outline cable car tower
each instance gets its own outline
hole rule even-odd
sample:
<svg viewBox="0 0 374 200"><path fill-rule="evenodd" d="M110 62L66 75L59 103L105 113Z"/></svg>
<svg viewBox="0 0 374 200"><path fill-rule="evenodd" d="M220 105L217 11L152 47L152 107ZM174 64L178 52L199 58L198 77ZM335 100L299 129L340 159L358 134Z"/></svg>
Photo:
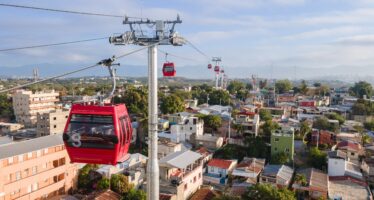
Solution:
<svg viewBox="0 0 374 200"><path fill-rule="evenodd" d="M165 45L182 46L186 41L176 33L174 29L176 24L182 23L178 14L176 21L174 20L169 21L144 19L138 20L131 20L126 16L122 24L129 25L130 30L122 34L113 36L109 38L109 42L115 45L129 45L131 44L143 46L148 46L148 86L149 90L148 97L148 129L149 145L148 152L147 175L147 200L159 200L159 168L157 156L158 135L157 131L158 113L157 93L158 89L157 76L157 45ZM141 26L145 26L149 29L153 29L151 34L147 34L142 30ZM135 31L135 27L139 27L139 29ZM167 30L167 26L171 28Z"/></svg>
<svg viewBox="0 0 374 200"><path fill-rule="evenodd" d="M212 63L213 62L215 63L214 70L215 74L216 72L215 79L215 88L218 89L219 87L218 88L219 81L220 67L219 65L222 60L221 61L221 57L213 57L212 59Z"/></svg>

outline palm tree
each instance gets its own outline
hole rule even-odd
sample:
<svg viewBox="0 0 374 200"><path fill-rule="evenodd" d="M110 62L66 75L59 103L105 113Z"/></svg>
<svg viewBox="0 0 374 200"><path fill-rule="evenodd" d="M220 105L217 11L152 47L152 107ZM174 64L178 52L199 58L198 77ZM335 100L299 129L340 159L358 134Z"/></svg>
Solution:
<svg viewBox="0 0 374 200"><path fill-rule="evenodd" d="M302 185L302 186L306 186L307 185L307 181L305 175L303 174L296 174L295 178L295 182Z"/></svg>

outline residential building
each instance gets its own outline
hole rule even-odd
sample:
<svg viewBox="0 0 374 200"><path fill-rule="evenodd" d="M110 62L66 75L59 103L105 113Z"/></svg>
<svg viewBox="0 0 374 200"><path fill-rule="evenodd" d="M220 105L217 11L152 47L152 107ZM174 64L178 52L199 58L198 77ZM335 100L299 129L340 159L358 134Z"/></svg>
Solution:
<svg viewBox="0 0 374 200"><path fill-rule="evenodd" d="M363 151L362 147L359 143L347 140L346 141L342 141L338 143L336 149L344 151L347 153L347 157L351 159L358 160L360 155L363 155Z"/></svg>
<svg viewBox="0 0 374 200"><path fill-rule="evenodd" d="M261 110L263 109L264 110L268 110L271 114L273 118L273 119L277 119L279 120L285 118L286 118L286 110L284 108L278 107L262 107Z"/></svg>
<svg viewBox="0 0 374 200"><path fill-rule="evenodd" d="M203 146L209 149L214 150L218 149L218 148L222 147L224 141L223 137L218 137L211 134L195 135L194 133L191 138L191 143L195 144L195 146Z"/></svg>
<svg viewBox="0 0 374 200"><path fill-rule="evenodd" d="M294 129L291 127L283 126L282 129L279 129L272 132L271 137L271 156L274 156L278 154L283 152L288 156L289 160L293 160L294 154Z"/></svg>
<svg viewBox="0 0 374 200"><path fill-rule="evenodd" d="M192 116L188 116L180 114L179 119L178 117L176 118L169 116L169 120L170 119L174 121L170 121L170 131L167 131L159 132L159 137L169 139L173 142L178 143L188 141L192 140L190 139L191 135L193 135L193 134L197 136L203 135L204 128L204 124L203 120L202 120L197 117Z"/></svg>
<svg viewBox="0 0 374 200"><path fill-rule="evenodd" d="M145 156L139 153L134 153L136 154L130 154L128 159L125 161L114 166L112 165L102 165L95 171L97 172L104 176L104 177L109 178L114 174L125 173L123 172L128 171L135 170L139 168L144 168L146 164L148 158Z"/></svg>
<svg viewBox="0 0 374 200"><path fill-rule="evenodd" d="M335 176L348 176L353 177L359 179L364 179L360 170L360 166L343 158L339 157L329 157L328 160L328 174L330 177Z"/></svg>
<svg viewBox="0 0 374 200"><path fill-rule="evenodd" d="M182 144L180 143L175 143L165 139L160 139L158 142L158 159L160 159L170 154L175 152L183 150L182 149Z"/></svg>
<svg viewBox="0 0 374 200"><path fill-rule="evenodd" d="M225 185L226 184L228 179L228 175L232 173L237 164L237 160L231 160L217 159L213 159L208 162L207 166L207 170L205 174L204 175L204 182L210 183L213 184L221 184Z"/></svg>
<svg viewBox="0 0 374 200"><path fill-rule="evenodd" d="M260 176L260 183L267 183L277 187L283 187L287 188L290 185L291 181L294 171L293 169L285 165L266 165L263 171L263 172Z"/></svg>
<svg viewBox="0 0 374 200"><path fill-rule="evenodd" d="M331 147L332 146L335 144L335 133L333 132L328 131L324 130L313 129L311 135L311 145L315 146L320 145L326 145Z"/></svg>
<svg viewBox="0 0 374 200"><path fill-rule="evenodd" d="M17 131L23 128L24 126L22 124L14 123L8 123L0 122L0 134L7 134L12 132Z"/></svg>
<svg viewBox="0 0 374 200"><path fill-rule="evenodd" d="M368 186L364 181L347 176L341 176L337 177L329 177L328 192L328 197L329 199L340 200L348 199L357 200L371 200L373 199L372 195Z"/></svg>
<svg viewBox="0 0 374 200"><path fill-rule="evenodd" d="M47 135L62 134L64 131L69 114L69 110L57 110L47 113L38 113L37 116L37 137L45 136Z"/></svg>
<svg viewBox="0 0 374 200"><path fill-rule="evenodd" d="M56 109L55 103L59 101L59 93L53 90L49 91L37 92L33 93L32 91L18 90L12 95L14 112L17 122L22 124L26 127L35 127L37 120L37 113L47 113Z"/></svg>
<svg viewBox="0 0 374 200"><path fill-rule="evenodd" d="M48 199L54 196L65 194L69 191L76 188L77 184L78 170L78 164L73 164L71 163L63 142L61 135L52 135L38 138L6 145L0 146L0 176L2 181L0 181L0 200L17 199Z"/></svg>
<svg viewBox="0 0 374 200"><path fill-rule="evenodd" d="M197 151L196 149L196 152L202 155L203 161L202 159L203 165L205 168L205 164L209 162L213 157L213 153L208 150L208 149L204 147L200 147Z"/></svg>
<svg viewBox="0 0 374 200"><path fill-rule="evenodd" d="M361 168L366 179L370 184L374 184L374 159L372 158L366 158L364 159L363 159L361 164Z"/></svg>
<svg viewBox="0 0 374 200"><path fill-rule="evenodd" d="M243 132L243 134L250 135L254 137L258 136L258 132L260 124L260 120L259 115L251 112L239 112L236 116L234 123L238 125L242 126Z"/></svg>
<svg viewBox="0 0 374 200"><path fill-rule="evenodd" d="M202 156L198 153L187 150L172 153L164 157L159 160L160 172L160 192L170 194L176 194L178 200L186 200L194 193L199 189L203 182L202 172Z"/></svg>
<svg viewBox="0 0 374 200"><path fill-rule="evenodd" d="M328 178L327 174L320 170L313 168L309 168L301 170L296 173L302 175L306 178L306 182L305 184L295 181L292 186L293 189L297 191L302 199L327 199L328 191Z"/></svg>
<svg viewBox="0 0 374 200"><path fill-rule="evenodd" d="M193 195L189 200L211 200L215 198L220 196L221 195L210 187L205 187L203 188L202 188L197 191Z"/></svg>
<svg viewBox="0 0 374 200"><path fill-rule="evenodd" d="M232 175L236 177L242 178L246 178L247 180L245 181L251 184L256 184L258 181L259 176L262 171L263 171L265 164L265 159L251 158L244 157L243 159L236 167L233 171Z"/></svg>

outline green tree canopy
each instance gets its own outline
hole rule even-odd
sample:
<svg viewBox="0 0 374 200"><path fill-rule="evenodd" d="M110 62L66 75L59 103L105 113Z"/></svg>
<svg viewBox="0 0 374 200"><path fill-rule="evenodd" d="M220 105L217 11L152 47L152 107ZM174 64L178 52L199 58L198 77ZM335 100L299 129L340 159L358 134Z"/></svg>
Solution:
<svg viewBox="0 0 374 200"><path fill-rule="evenodd" d="M309 152L308 159L308 163L315 168L323 170L326 169L326 161L327 157L326 153L322 152L316 147L312 147Z"/></svg>
<svg viewBox="0 0 374 200"><path fill-rule="evenodd" d="M83 168L79 170L78 179L78 188L82 189L86 189L88 190L92 189L92 184L93 184L90 178L89 174L91 170L93 170L98 169L98 165L90 164L88 164L83 167Z"/></svg>
<svg viewBox="0 0 374 200"><path fill-rule="evenodd" d="M146 193L144 191L140 190L136 190L133 188L131 188L127 193L123 194L122 198L120 199L123 200L146 200Z"/></svg>
<svg viewBox="0 0 374 200"><path fill-rule="evenodd" d="M300 85L300 91L302 94L306 94L308 91L308 86L305 80L302 80L301 84Z"/></svg>
<svg viewBox="0 0 374 200"><path fill-rule="evenodd" d="M295 193L285 188L279 189L269 184L262 184L258 183L249 187L247 192L243 195L243 199L258 200L296 200L295 195Z"/></svg>
<svg viewBox="0 0 374 200"><path fill-rule="evenodd" d="M197 116L204 121L204 125L215 130L217 130L220 126L221 128L222 122L222 121L221 117L220 117L216 115L208 115L201 114L197 115Z"/></svg>
<svg viewBox="0 0 374 200"><path fill-rule="evenodd" d="M114 103L125 103L130 114L136 114L142 116L148 116L148 92L146 88L137 88L129 86L130 87L127 87L124 93L119 98L118 96L114 98Z"/></svg>
<svg viewBox="0 0 374 200"><path fill-rule="evenodd" d="M367 98L371 98L371 97L373 94L373 89L371 84L367 82L363 81L359 81L361 82L356 82L353 87L350 88L350 92L354 95L359 98L363 98L365 94Z"/></svg>
<svg viewBox="0 0 374 200"><path fill-rule="evenodd" d="M287 92L292 89L292 84L289 80L285 79L286 80L278 80L275 84L275 88L277 93L281 94Z"/></svg>
<svg viewBox="0 0 374 200"><path fill-rule="evenodd" d="M185 110L185 108L184 101L176 95L172 94L161 99L160 109L163 114L171 114L181 112Z"/></svg>
<svg viewBox="0 0 374 200"><path fill-rule="evenodd" d="M14 113L12 105L12 101L5 95L7 94L0 94L0 117L6 117L12 119L14 118Z"/></svg>
<svg viewBox="0 0 374 200"><path fill-rule="evenodd" d="M235 94L240 90L245 89L245 84L243 82L235 80L232 81L228 84L227 89L228 90L230 94Z"/></svg>
<svg viewBox="0 0 374 200"><path fill-rule="evenodd" d="M272 116L269 110L264 109L260 109L259 116L260 116L260 120L265 121L272 120Z"/></svg>
<svg viewBox="0 0 374 200"><path fill-rule="evenodd" d="M271 159L271 163L274 164L285 164L289 162L289 158L285 152L280 152L280 153L273 155L272 155Z"/></svg>
<svg viewBox="0 0 374 200"><path fill-rule="evenodd" d="M280 128L279 124L276 122L271 121L273 120L267 120L262 126L263 134L266 136L270 137L272 132L273 131Z"/></svg>
<svg viewBox="0 0 374 200"><path fill-rule="evenodd" d="M327 130L335 132L337 131L339 127L338 125L330 124L327 118L326 117L323 117L319 118L313 122L313 128L319 129L322 130Z"/></svg>
<svg viewBox="0 0 374 200"><path fill-rule="evenodd" d="M230 96L228 92L223 90L213 90L209 95L209 104L214 105L221 105L225 106L229 105L230 100Z"/></svg>
<svg viewBox="0 0 374 200"><path fill-rule="evenodd" d="M337 120L338 120L340 125L344 124L345 120L345 118L341 115L337 113L334 112L334 113L327 114L326 116L328 119Z"/></svg>
<svg viewBox="0 0 374 200"><path fill-rule="evenodd" d="M97 184L97 189L101 190L105 190L110 188L110 181L109 179L104 177L104 178L101 179Z"/></svg>
<svg viewBox="0 0 374 200"><path fill-rule="evenodd" d="M362 99L358 99L356 103L352 106L352 113L355 115L373 115L374 113L374 104L370 101Z"/></svg>
<svg viewBox="0 0 374 200"><path fill-rule="evenodd" d="M113 174L111 177L110 183L110 187L113 191L118 193L122 195L129 192L133 187L133 185L131 184L129 184L128 177L122 174Z"/></svg>

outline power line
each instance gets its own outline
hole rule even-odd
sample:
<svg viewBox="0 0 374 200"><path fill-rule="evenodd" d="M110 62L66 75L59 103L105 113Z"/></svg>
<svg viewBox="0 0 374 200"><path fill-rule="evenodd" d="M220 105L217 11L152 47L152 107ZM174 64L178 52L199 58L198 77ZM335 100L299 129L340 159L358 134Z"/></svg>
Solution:
<svg viewBox="0 0 374 200"><path fill-rule="evenodd" d="M160 49L157 50L164 54L170 55L170 56L182 59L187 60L198 62L201 62L201 60L199 60L187 57L181 56L167 52Z"/></svg>
<svg viewBox="0 0 374 200"><path fill-rule="evenodd" d="M70 44L86 42L93 41L101 40L110 38L108 37L100 37L102 38L97 38L82 40L73 41L67 42L55 43L47 44L37 45L21 47L12 48L0 49L0 52L10 51L19 50L35 48L45 47L54 46Z"/></svg>
<svg viewBox="0 0 374 200"><path fill-rule="evenodd" d="M19 8L30 9L47 11L56 12L67 13L72 14L87 15L94 16L107 17L122 18L125 16L123 15L118 15L99 13L88 12L76 11L66 10L58 9L46 8L30 6L18 5L14 4L10 4L0 3L0 6L10 7ZM139 18L137 17L128 17L131 18Z"/></svg>

